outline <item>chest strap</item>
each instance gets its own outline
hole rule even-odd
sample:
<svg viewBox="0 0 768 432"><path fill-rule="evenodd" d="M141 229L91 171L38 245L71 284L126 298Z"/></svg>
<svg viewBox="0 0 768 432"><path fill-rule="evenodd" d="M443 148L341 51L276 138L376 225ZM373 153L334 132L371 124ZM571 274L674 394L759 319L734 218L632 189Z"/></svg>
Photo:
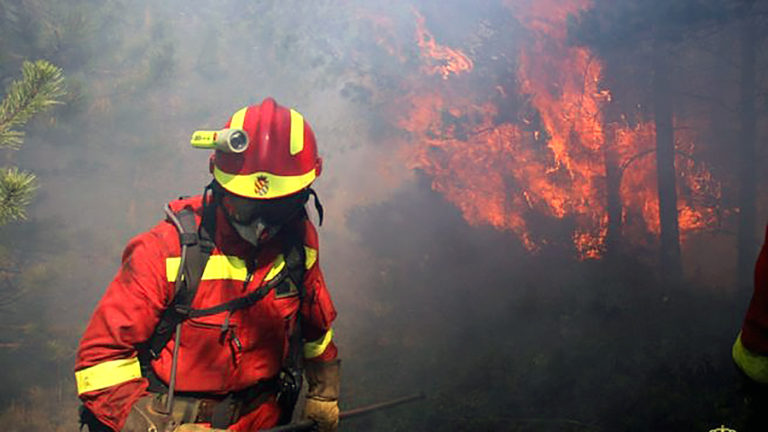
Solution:
<svg viewBox="0 0 768 432"><path fill-rule="evenodd" d="M252 306L267 295L270 291L278 286L282 283L286 283L287 272L284 270L266 284L246 295L220 304L209 308L196 309L190 308L186 311L185 318L194 318L212 315L227 311L231 312L248 307Z"/></svg>
<svg viewBox="0 0 768 432"><path fill-rule="evenodd" d="M215 229L210 221L215 220L215 215L205 211L198 231L193 211L188 207L175 214L166 205L166 214L178 229L182 248L181 263L176 282L176 292L173 300L163 313L159 322L147 344L149 353L152 359L158 358L161 351L170 340L176 325L187 319L213 315L227 311L231 312L252 306L269 294L274 288L278 294L296 290L301 300L304 296L305 288L303 283L306 256L303 245L303 230L286 230L282 236L285 266L278 275L264 285L246 295L209 308L193 309L191 305L197 291L206 264L214 247L211 234Z"/></svg>
<svg viewBox="0 0 768 432"><path fill-rule="evenodd" d="M283 240L286 245L283 254L286 266L271 280L257 289L244 296L208 308L196 309L191 308L185 312L187 318L194 318L212 315L224 312L230 312L249 307L255 304L275 289L278 294L286 292L297 291L300 298L304 297L304 286L303 282L305 259L302 240L299 244L288 236L284 236Z"/></svg>
<svg viewBox="0 0 768 432"><path fill-rule="evenodd" d="M215 229L215 206L205 206L199 230L196 223L194 211L190 207L186 207L176 214L166 205L165 212L170 221L175 225L179 233L181 248L181 259L180 268L175 283L176 290L172 302L164 311L157 326L147 343L148 353L152 359L158 358L162 349L168 344L177 325L189 316L190 305L196 294L205 267L214 247L213 236Z"/></svg>

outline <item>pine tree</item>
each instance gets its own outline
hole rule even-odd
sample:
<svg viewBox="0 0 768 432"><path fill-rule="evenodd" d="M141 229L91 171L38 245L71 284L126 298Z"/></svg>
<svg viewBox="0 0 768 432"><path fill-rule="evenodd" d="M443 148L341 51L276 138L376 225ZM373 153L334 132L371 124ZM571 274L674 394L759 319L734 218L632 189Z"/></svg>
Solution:
<svg viewBox="0 0 768 432"><path fill-rule="evenodd" d="M21 129L32 116L60 103L59 98L65 95L61 69L44 60L33 62L24 62L22 66L22 78L11 83L5 96L0 104L0 149L17 150L23 144L24 133ZM12 166L0 167L0 225L17 220L22 220L26 218L25 210L38 186L35 175Z"/></svg>

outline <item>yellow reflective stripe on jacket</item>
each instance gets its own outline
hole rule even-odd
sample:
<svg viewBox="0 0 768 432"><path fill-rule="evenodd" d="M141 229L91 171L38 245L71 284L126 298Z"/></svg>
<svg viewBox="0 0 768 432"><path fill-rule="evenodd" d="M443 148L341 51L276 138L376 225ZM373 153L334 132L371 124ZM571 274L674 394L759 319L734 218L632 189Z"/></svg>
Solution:
<svg viewBox="0 0 768 432"><path fill-rule="evenodd" d="M276 277L285 266L285 262L283 254L279 254L273 262L271 268L265 277L264 281L268 281Z"/></svg>
<svg viewBox="0 0 768 432"><path fill-rule="evenodd" d="M329 343L331 342L333 334L333 329L329 329L322 337L315 341L306 343L304 345L304 357L308 359L316 357L322 354L326 349Z"/></svg>
<svg viewBox="0 0 768 432"><path fill-rule="evenodd" d="M735 362L746 375L755 381L764 384L768 384L768 356L761 355L751 352L742 344L740 332L732 349L732 356Z"/></svg>
<svg viewBox="0 0 768 432"><path fill-rule="evenodd" d="M138 358L129 358L104 362L75 372L78 394L79 395L84 393L102 389L126 382L141 377L141 370Z"/></svg>
<svg viewBox="0 0 768 432"><path fill-rule="evenodd" d="M235 256L219 255L213 255L209 257L201 280L230 280L245 281L247 276L247 269L245 261L240 258ZM177 276L180 264L180 257L170 257L166 259L166 279L170 282L174 282ZM283 255L279 254L272 264L272 266L264 280L267 281L273 279L284 268L285 264ZM317 250L305 246L306 259L304 264L308 270L316 262L317 256Z"/></svg>
<svg viewBox="0 0 768 432"><path fill-rule="evenodd" d="M202 276L202 280L230 280L245 281L247 276L247 269L245 261L240 258L235 256L219 255L212 255L209 258ZM166 259L166 269L167 281L174 282L176 279L180 264L180 257L171 257Z"/></svg>
<svg viewBox="0 0 768 432"><path fill-rule="evenodd" d="M285 262L283 254L279 254L273 262L270 270L266 276L264 280L269 281L275 277L282 271L285 266ZM308 269L313 266L317 259L317 250L305 246L305 268Z"/></svg>
<svg viewBox="0 0 768 432"><path fill-rule="evenodd" d="M307 270L311 268L315 263L317 259L317 250L309 247L305 246L305 266Z"/></svg>

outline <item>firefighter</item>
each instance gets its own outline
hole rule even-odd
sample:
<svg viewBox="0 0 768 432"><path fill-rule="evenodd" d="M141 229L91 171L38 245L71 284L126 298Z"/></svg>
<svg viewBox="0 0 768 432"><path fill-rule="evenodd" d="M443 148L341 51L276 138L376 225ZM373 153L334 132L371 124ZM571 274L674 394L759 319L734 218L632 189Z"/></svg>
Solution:
<svg viewBox="0 0 768 432"><path fill-rule="evenodd" d="M233 114L222 132L193 135L193 146L208 138L216 146L209 163L213 179L200 196L172 201L166 208L167 219L129 241L122 257L122 265L97 306L79 345L75 367L78 394L83 403L80 420L92 431L254 431L289 422L303 372L308 387L303 414L317 423L320 431L335 431L338 423L339 363L331 325L336 316L319 264L317 233L304 207L312 196L322 224L322 208L310 186L322 171L314 134L302 115L267 98L257 105L247 106Z"/></svg>
<svg viewBox="0 0 768 432"><path fill-rule="evenodd" d="M766 410L768 403L768 228L767 226L765 240L757 260L754 275L754 291L741 330L732 348L732 357L744 377L744 385L747 407L747 431L768 431L768 414Z"/></svg>

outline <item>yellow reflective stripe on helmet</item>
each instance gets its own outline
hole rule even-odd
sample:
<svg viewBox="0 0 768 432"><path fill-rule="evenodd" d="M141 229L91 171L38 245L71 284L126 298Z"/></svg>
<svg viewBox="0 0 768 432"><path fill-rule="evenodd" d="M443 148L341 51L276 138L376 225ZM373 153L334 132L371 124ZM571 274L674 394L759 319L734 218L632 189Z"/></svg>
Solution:
<svg viewBox="0 0 768 432"><path fill-rule="evenodd" d="M311 268L315 263L317 260L317 250L309 247L305 246L305 266L307 270Z"/></svg>
<svg viewBox="0 0 768 432"><path fill-rule="evenodd" d="M742 344L740 332L732 349L732 358L742 371L754 381L764 384L768 384L768 356L756 354L750 351Z"/></svg>
<svg viewBox="0 0 768 432"><path fill-rule="evenodd" d="M242 129L243 127L245 115L247 111L248 107L244 107L236 112L232 117L229 128L232 129Z"/></svg>
<svg viewBox="0 0 768 432"><path fill-rule="evenodd" d="M302 115L291 108L290 112L291 116L290 148L290 153L292 156L302 151L304 147L304 119Z"/></svg>
<svg viewBox="0 0 768 432"><path fill-rule="evenodd" d="M129 358L104 362L75 372L78 395L88 392L102 389L126 382L141 377L141 370L138 358Z"/></svg>
<svg viewBox="0 0 768 432"><path fill-rule="evenodd" d="M214 167L214 176L218 183L230 192L244 197L262 199L276 198L292 194L301 190L310 185L316 179L316 170L314 169L304 174L293 176L282 176L273 174L266 172L259 172L245 175L229 174L222 171L217 167Z"/></svg>
<svg viewBox="0 0 768 432"><path fill-rule="evenodd" d="M316 357L324 353L328 345L331 341L333 336L333 329L329 329L322 337L315 341L306 343L304 345L304 357L308 359Z"/></svg>
<svg viewBox="0 0 768 432"><path fill-rule="evenodd" d="M230 280L245 281L247 276L247 267L244 260L236 256L218 255L212 255L209 258L202 276L202 280L217 280L221 279ZM174 282L177 276L180 264L180 257L171 257L166 259L166 269L167 281Z"/></svg>
<svg viewBox="0 0 768 432"><path fill-rule="evenodd" d="M279 254L275 260L273 261L272 266L268 273L264 279L264 281L268 281L276 277L285 266L285 262L283 254Z"/></svg>

